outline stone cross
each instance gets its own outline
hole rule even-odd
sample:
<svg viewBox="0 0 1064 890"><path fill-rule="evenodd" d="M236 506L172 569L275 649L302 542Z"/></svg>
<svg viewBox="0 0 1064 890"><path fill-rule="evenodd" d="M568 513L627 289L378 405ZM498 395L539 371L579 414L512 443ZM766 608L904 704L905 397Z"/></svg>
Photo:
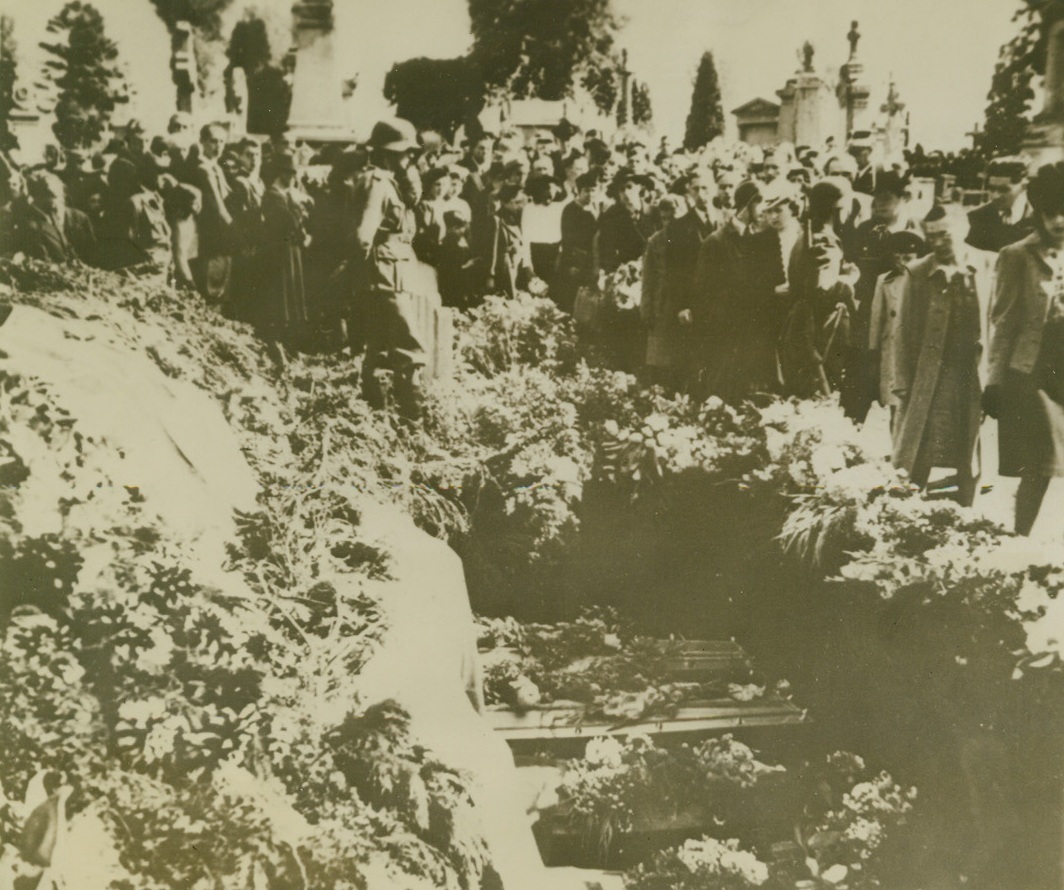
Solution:
<svg viewBox="0 0 1064 890"><path fill-rule="evenodd" d="M886 102L881 106L881 111L891 117L893 117L905 109L906 105L900 101L900 97L895 83L892 78L889 83L888 94L886 98Z"/></svg>

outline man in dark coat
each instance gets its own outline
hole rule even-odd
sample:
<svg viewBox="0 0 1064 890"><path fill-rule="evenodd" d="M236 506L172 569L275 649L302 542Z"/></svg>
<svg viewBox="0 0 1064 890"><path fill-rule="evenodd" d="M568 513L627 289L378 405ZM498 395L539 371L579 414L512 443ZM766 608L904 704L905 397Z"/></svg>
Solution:
<svg viewBox="0 0 1064 890"><path fill-rule="evenodd" d="M89 218L79 210L66 206L64 185L57 175L42 171L29 180L30 203L21 224L21 248L27 257L58 263L82 262L91 264L96 262L97 250L96 236Z"/></svg>
<svg viewBox="0 0 1064 890"><path fill-rule="evenodd" d="M666 237L665 260L665 277L668 301L677 313L691 304L698 260L704 242L717 228L711 216L711 205L715 184L711 173L707 170L696 170L686 176L685 189L688 211L670 223Z"/></svg>
<svg viewBox="0 0 1064 890"><path fill-rule="evenodd" d="M990 163L987 173L987 189L992 199L968 214L970 227L966 240L967 244L979 250L998 252L1003 248L1024 238L1035 229L1034 215L1027 197L1027 165L1019 158L999 158Z"/></svg>
<svg viewBox="0 0 1064 890"><path fill-rule="evenodd" d="M730 220L706 238L701 249L693 287L688 295L688 302L680 313L681 322L693 327L691 370L700 378L696 386L698 395L714 395L731 400L741 394L741 366L747 354L748 329L754 322L744 277L745 254L751 232L758 218L762 192L756 182L746 181L738 186L731 201L735 211Z"/></svg>
<svg viewBox="0 0 1064 890"><path fill-rule="evenodd" d="M747 331L748 335L744 363L743 379L739 380L741 394L778 391L780 383L777 362L777 346L792 304L788 275L791 253L803 234L799 221L800 194L791 184L783 180L776 180L771 187L764 186L762 212L763 228L750 236L744 254L743 287L746 300L750 302Z"/></svg>
<svg viewBox="0 0 1064 890"><path fill-rule="evenodd" d="M599 187L597 174L586 172L577 177L574 185L576 190L572 200L563 207L561 218L561 239L556 271L550 286L549 296L564 311L573 312L578 288L595 286L597 273L594 264L594 241L598 223L594 207L594 196Z"/></svg>
<svg viewBox="0 0 1064 890"><path fill-rule="evenodd" d="M222 306L228 302L230 293L232 238L233 219L227 206L231 188L218 162L225 148L226 132L220 124L208 124L201 130L200 155L191 175L192 183L201 192L202 208L198 219L199 237L199 253L192 269L198 288L208 302Z"/></svg>

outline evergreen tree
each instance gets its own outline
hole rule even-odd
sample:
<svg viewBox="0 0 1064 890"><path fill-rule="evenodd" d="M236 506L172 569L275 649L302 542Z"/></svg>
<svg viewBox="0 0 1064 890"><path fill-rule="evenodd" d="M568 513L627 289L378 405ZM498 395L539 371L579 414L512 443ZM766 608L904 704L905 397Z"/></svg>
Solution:
<svg viewBox="0 0 1064 890"><path fill-rule="evenodd" d="M620 96L619 83L619 74L615 60L611 58L606 60L602 60L597 64L586 68L580 82L592 99L599 110L605 114L612 115L617 107Z"/></svg>
<svg viewBox="0 0 1064 890"><path fill-rule="evenodd" d="M505 90L515 98L537 97L547 100L558 100L567 96L586 71L613 64L614 41L618 26L611 0L468 0L473 43L471 58L482 75L485 90Z"/></svg>
<svg viewBox="0 0 1064 890"><path fill-rule="evenodd" d="M1030 110L1034 95L1032 81L1036 75L1044 73L1045 47L1038 14L1026 4L1013 17L1020 25L1016 36L1002 47L992 78L985 115L984 133L979 137L977 146L987 157L1014 154L1020 150L1030 121Z"/></svg>
<svg viewBox="0 0 1064 890"><path fill-rule="evenodd" d="M686 123L684 146L686 150L698 150L718 136L723 134L724 122L719 81L712 53L707 51L702 56L693 86L691 107Z"/></svg>
<svg viewBox="0 0 1064 890"><path fill-rule="evenodd" d="M117 46L106 36L102 16L91 4L72 0L49 22L47 30L58 38L55 42L40 44L52 57L45 63L55 71L58 93L53 130L58 141L64 148L89 148L103 136L116 106L129 100L123 74L117 62L118 56Z"/></svg>
<svg viewBox="0 0 1064 890"><path fill-rule="evenodd" d="M637 126L649 126L653 120L653 110L648 84L637 80L633 85L632 94L632 115L633 123Z"/></svg>
<svg viewBox="0 0 1064 890"><path fill-rule="evenodd" d="M17 76L17 65L16 58L17 46L14 39L13 22L9 16L3 14L0 18L0 151L9 151L17 146L17 140L10 130L9 119L14 103L13 95Z"/></svg>
<svg viewBox="0 0 1064 890"><path fill-rule="evenodd" d="M396 115L412 122L419 130L434 130L451 139L459 126L465 125L468 133L474 127L473 122L483 107L484 91L477 72L470 58L436 59L421 57L396 63L387 74L384 83L384 97L396 105Z"/></svg>

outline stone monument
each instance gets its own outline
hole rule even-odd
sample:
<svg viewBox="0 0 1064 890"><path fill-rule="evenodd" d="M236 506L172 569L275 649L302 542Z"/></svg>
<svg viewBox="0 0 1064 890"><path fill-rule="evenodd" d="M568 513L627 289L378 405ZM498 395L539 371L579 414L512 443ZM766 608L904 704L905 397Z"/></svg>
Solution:
<svg viewBox="0 0 1064 890"><path fill-rule="evenodd" d="M906 110L906 104L900 100L900 96L893 78L891 78L886 100L880 109L883 116L880 127L880 139L884 154L888 157L899 155L908 147L909 139L909 114Z"/></svg>
<svg viewBox="0 0 1064 890"><path fill-rule="evenodd" d="M1038 11L1046 44L1046 58L1043 88L1044 97L1043 108L1034 118L1029 128L1023 147L1024 153L1030 157L1035 167L1054 162L1064 160L1064 0L1028 0L1029 5Z"/></svg>
<svg viewBox="0 0 1064 890"><path fill-rule="evenodd" d="M192 114L195 110L195 99L198 89L198 78L197 65L194 50L194 36L190 23L183 21L176 23L171 38L171 56L170 63L172 79L176 89L176 110Z"/></svg>
<svg viewBox="0 0 1064 890"><path fill-rule="evenodd" d="M294 66L291 109L288 124L288 134L292 139L314 142L347 141L353 138L346 116L343 100L343 85L336 71L333 35L334 25L332 0L301 0L293 5L294 45Z"/></svg>
<svg viewBox="0 0 1064 890"><path fill-rule="evenodd" d="M847 36L850 44L850 52L847 62L840 68L837 92L838 100L844 114L844 136L848 139L854 131L870 129L867 119L867 109L871 90L863 81L864 67L858 57L858 46L861 36L857 21L852 21L850 31Z"/></svg>
<svg viewBox="0 0 1064 890"><path fill-rule="evenodd" d="M781 100L778 129L778 139L798 145L822 145L831 137L838 138L840 127L839 106L831 84L816 72L814 65L814 47L807 41L800 53L801 67L777 94Z"/></svg>

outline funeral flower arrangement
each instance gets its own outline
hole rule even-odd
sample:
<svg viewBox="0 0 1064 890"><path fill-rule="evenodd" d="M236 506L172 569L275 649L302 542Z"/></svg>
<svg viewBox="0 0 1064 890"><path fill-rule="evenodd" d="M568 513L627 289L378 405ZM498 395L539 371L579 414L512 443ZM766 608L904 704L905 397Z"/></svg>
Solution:
<svg viewBox="0 0 1064 890"><path fill-rule="evenodd" d="M682 846L657 854L651 862L626 875L625 882L628 890L748 890L765 885L769 880L769 867L750 852L743 849L736 839L720 840L709 837L687 840Z"/></svg>
<svg viewBox="0 0 1064 890"><path fill-rule="evenodd" d="M710 680L679 682L670 674L670 661L682 653L682 640L660 641L631 632L612 609L594 609L571 622L548 624L523 624L511 619L478 618L486 704L505 705L518 711L552 703L572 703L584 706L572 718L584 721L591 719L630 720L673 716L681 706L730 699L748 701L770 694L787 694L785 681L770 684L753 676L745 662Z"/></svg>
<svg viewBox="0 0 1064 890"><path fill-rule="evenodd" d="M589 741L583 759L568 762L558 792L557 817L579 829L584 840L598 845L605 860L616 837L635 830L646 830L654 819L664 820L694 811L704 817L727 820L736 791L751 788L765 777L782 771L782 767L771 767L758 761L750 748L728 736L708 740L694 747L685 745L669 749L659 748L650 738L636 734L625 738L601 737Z"/></svg>

